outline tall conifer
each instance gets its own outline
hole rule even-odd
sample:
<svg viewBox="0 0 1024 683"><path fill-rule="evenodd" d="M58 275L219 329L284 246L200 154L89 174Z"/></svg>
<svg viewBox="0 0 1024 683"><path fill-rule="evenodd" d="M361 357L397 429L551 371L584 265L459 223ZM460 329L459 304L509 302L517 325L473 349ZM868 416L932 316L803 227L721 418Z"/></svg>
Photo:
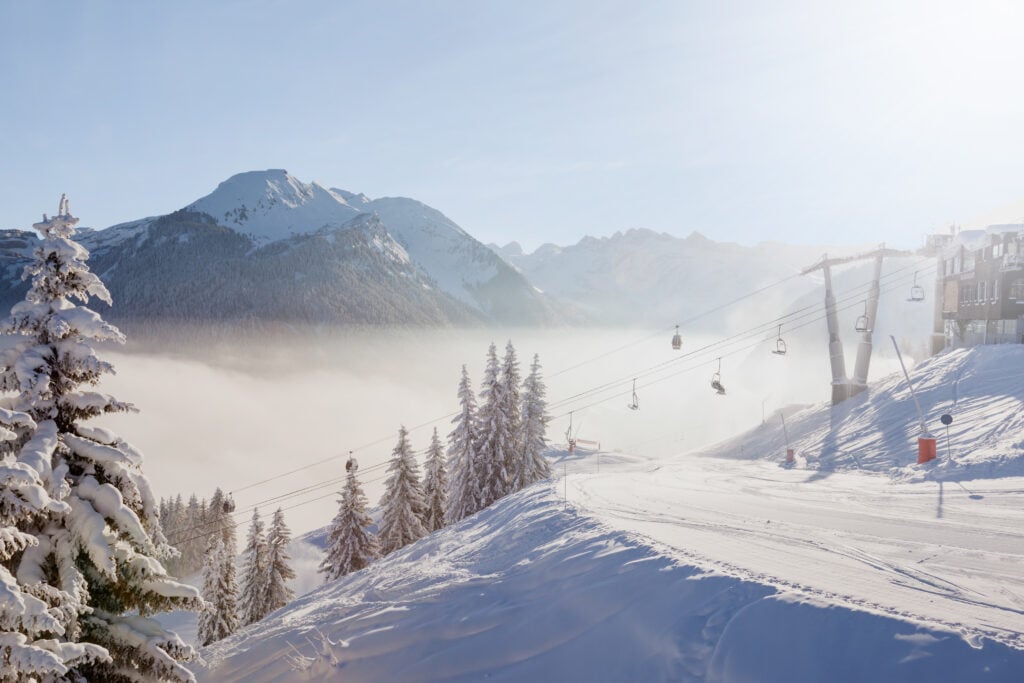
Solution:
<svg viewBox="0 0 1024 683"><path fill-rule="evenodd" d="M437 429L435 428L426 454L424 490L426 502L426 512L424 520L424 525L428 533L441 529L445 524L445 512L447 501L448 478L444 460L443 447Z"/></svg>
<svg viewBox="0 0 1024 683"><path fill-rule="evenodd" d="M520 443L522 464L519 470L520 477L516 482L516 490L521 489L550 476L550 466L543 453L547 446L546 430L549 419L545 400L546 390L540 371L539 355L535 354L530 368L530 372L523 384L522 403L522 417Z"/></svg>
<svg viewBox="0 0 1024 683"><path fill-rule="evenodd" d="M73 240L78 219L70 215L67 199L62 196L57 216L34 225L43 237L23 275L31 284L25 300L14 306L2 332L26 338L0 354L0 392L14 393L7 406L30 416L33 422L19 441L25 444L18 459L35 473L50 499L62 505L41 516L17 521L18 531L36 538L16 557L9 557L7 567L26 592L46 602L57 624L48 632L61 652L70 643L87 643L82 652L104 650L110 656L72 663L66 677L115 683L146 681L192 681L193 675L180 663L193 657L192 649L145 614L176 609L199 609L201 602L197 590L171 580L161 562L173 554L160 529L157 504L142 469L142 454L109 430L85 426L88 420L104 414L134 411L131 405L91 389L113 366L97 357L91 345L97 342L124 342L124 335L84 305L94 297L111 304L108 290L86 264L88 252Z"/></svg>
<svg viewBox="0 0 1024 683"><path fill-rule="evenodd" d="M393 451L393 456L388 468L390 475L385 485L385 491L380 502L382 513L378 536L382 552L385 556L424 536L427 532L423 524L427 512L426 503L417 465L408 438L408 432L403 425L399 431L399 439Z"/></svg>
<svg viewBox="0 0 1024 683"><path fill-rule="evenodd" d="M267 606L268 554L268 547L258 509L254 509L245 547L242 554L242 571L239 594L239 620L242 627L260 620L270 611Z"/></svg>
<svg viewBox="0 0 1024 683"><path fill-rule="evenodd" d="M477 429L477 410L475 397L466 366L463 364L461 378L458 389L460 411L453 421L455 427L449 436L448 459L448 466L450 473L445 519L448 524L453 524L475 513L481 509L483 474L481 461L477 453L478 436Z"/></svg>
<svg viewBox="0 0 1024 683"><path fill-rule="evenodd" d="M266 613L268 614L284 606L293 599L294 593L287 582L297 577L290 563L291 559L288 553L288 546L291 540L290 531L284 520L283 510L279 507L275 512L270 526L267 532L267 544Z"/></svg>
<svg viewBox="0 0 1024 683"><path fill-rule="evenodd" d="M370 530L374 522L367 513L367 500L358 481L356 474L359 465L354 458L350 458L346 464L347 473L346 484L339 500L339 509L329 528L325 558L319 566L319 571L325 574L327 582L362 569L380 556L380 549L376 538Z"/></svg>

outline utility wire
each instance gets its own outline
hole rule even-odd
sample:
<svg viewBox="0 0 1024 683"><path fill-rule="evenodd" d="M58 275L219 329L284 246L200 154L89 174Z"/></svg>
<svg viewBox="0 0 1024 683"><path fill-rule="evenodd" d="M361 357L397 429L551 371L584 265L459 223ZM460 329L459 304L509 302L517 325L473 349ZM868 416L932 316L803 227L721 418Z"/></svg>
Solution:
<svg viewBox="0 0 1024 683"><path fill-rule="evenodd" d="M758 330L776 327L780 321L795 320L807 316L806 312L813 309L820 309L820 304L813 304L783 315L774 319L655 365L643 371L631 374L629 378L649 376L683 360L693 358L703 352L725 347L749 339L751 335L764 334ZM345 475L309 486L302 487L258 501L230 514L241 517L261 506L317 491L344 481ZM342 456L337 454L266 478L232 490L229 494L254 488L333 460ZM552 403L548 407L565 406L575 401L600 393L625 380L621 379L606 383ZM691 318L687 322L700 318L754 296L798 276L793 275L753 291L749 294L726 303ZM549 376L554 377L650 339L655 335L649 336L605 353ZM840 298L844 302L862 295L859 290L871 287L871 281L852 287ZM458 411L415 425L409 431L414 431L458 415ZM753 344L727 352L713 351L720 356L727 357L756 347L767 340L760 339ZM356 453L388 441L393 436L387 436L351 449L350 453ZM701 366L694 365L649 382L648 386L696 369ZM881 280L892 278L901 272L919 265L919 261L913 264L899 268L882 275ZM615 395L572 410L577 412L620 397ZM820 315L796 327L789 327L788 332L823 320L825 315ZM363 472L375 471L388 465L387 461L364 467ZM289 509L337 494L332 493L284 508ZM839 308L837 300L837 310L846 310L860 303L859 301ZM918 268L917 272L925 272L936 267L932 265L924 269ZM555 419L569 415L565 413L551 419ZM363 483L375 483L379 478ZM890 291L896 287L889 287L885 291ZM178 528L169 533L182 531Z"/></svg>

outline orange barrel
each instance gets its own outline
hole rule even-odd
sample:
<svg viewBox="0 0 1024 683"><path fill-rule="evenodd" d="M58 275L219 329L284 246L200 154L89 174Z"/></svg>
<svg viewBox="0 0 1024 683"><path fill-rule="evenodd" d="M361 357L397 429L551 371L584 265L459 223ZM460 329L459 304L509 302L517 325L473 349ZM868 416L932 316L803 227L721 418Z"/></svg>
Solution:
<svg viewBox="0 0 1024 683"><path fill-rule="evenodd" d="M936 438L920 437L918 440L918 465L935 459L937 451L936 442Z"/></svg>

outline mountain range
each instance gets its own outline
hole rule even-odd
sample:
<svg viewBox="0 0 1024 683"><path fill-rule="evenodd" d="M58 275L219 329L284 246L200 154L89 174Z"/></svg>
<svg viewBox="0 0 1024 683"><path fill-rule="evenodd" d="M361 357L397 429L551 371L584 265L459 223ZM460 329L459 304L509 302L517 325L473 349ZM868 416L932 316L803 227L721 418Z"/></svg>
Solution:
<svg viewBox="0 0 1024 683"><path fill-rule="evenodd" d="M608 325L671 325L721 306L767 284L786 278L819 256L824 248L765 243L752 247L716 242L696 232L684 238L637 228L603 238L587 237L571 247L546 244L528 255L516 244L486 246L439 211L414 199L395 197L373 199L361 194L302 181L280 169L240 173L222 182L213 192L168 215L144 218L101 230L81 229L78 239L90 252L90 266L112 291L113 309L93 301L110 320L138 329L146 324L305 325L520 325L585 324ZM19 279L38 237L21 229L0 232L0 304L5 310L23 297L28 285ZM780 305L808 291L814 283L798 280L774 292ZM703 321L709 326L729 324L726 312Z"/></svg>

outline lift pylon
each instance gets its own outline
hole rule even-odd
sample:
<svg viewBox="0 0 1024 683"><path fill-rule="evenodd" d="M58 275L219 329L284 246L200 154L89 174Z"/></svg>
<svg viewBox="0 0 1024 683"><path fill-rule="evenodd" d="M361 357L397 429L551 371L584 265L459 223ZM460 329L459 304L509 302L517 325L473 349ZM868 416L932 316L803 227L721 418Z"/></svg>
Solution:
<svg viewBox="0 0 1024 683"><path fill-rule="evenodd" d="M832 377L832 404L836 405L846 399L863 391L866 387L872 349L872 334L876 317L880 288L879 284L883 259L887 256L910 256L910 252L888 249L882 243L878 248L869 252L848 257L830 258L826 254L816 263L800 272L804 275L820 270L824 273L826 318L829 337L829 354ZM873 278L866 302L864 315L870 323L861 331L853 379L847 378L845 359L839 332L839 327L830 269L834 266L868 259L875 259Z"/></svg>

